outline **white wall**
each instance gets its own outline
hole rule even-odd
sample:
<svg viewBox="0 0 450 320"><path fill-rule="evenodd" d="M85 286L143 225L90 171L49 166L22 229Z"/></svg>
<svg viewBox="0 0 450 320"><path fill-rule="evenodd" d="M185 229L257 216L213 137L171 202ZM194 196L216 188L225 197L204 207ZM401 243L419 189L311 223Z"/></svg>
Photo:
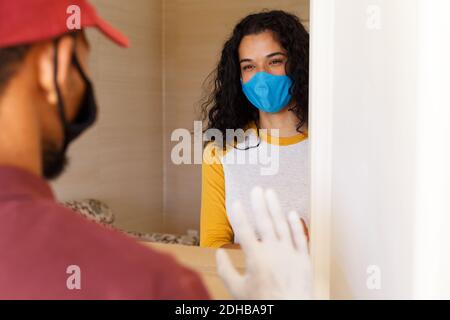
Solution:
<svg viewBox="0 0 450 320"><path fill-rule="evenodd" d="M414 277L414 298L427 299L450 299L450 167L450 89L450 21L448 17L450 10L450 2L446 0L435 0L431 1L419 0L419 50L418 101L417 156L416 211Z"/></svg>
<svg viewBox="0 0 450 320"><path fill-rule="evenodd" d="M449 107L448 46L444 46L445 56L438 43L450 38L443 14L433 28L429 28L432 17L424 18L423 10L419 10L419 0L313 0L311 24L314 50L325 50L332 55L313 55L313 82L311 139L313 144L318 143L312 153L313 191L313 241L324 239L330 242L323 252L313 242L316 267L325 279L329 277L329 296L334 299L349 298L365 299L417 297L431 277L435 285L429 292L441 285L441 293L448 289L448 284L443 284L429 274L440 271L441 281L449 261L438 256L448 256L450 239L442 230L443 222L449 224L448 215L450 211L449 168L443 164L449 159ZM324 32L314 19L331 16L333 25ZM316 32L328 35L327 43L314 38ZM435 40L433 50L425 48L430 38ZM448 12L441 1L440 11L436 7L433 12ZM321 87L330 100L319 98ZM329 63L328 69L319 68L321 62ZM376 284L378 274L380 287L374 289L370 284ZM329 260L316 257L327 253ZM424 6L438 3L431 1L424 1ZM433 223L419 224L428 220L433 217ZM432 66L436 73L429 74ZM328 292L321 290L322 297ZM432 214L429 209L438 210Z"/></svg>

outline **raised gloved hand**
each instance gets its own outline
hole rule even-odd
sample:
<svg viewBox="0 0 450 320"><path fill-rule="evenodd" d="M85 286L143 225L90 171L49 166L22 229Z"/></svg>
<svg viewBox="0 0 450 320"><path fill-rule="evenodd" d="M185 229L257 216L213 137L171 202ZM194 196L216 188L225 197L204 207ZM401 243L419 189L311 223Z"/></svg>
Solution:
<svg viewBox="0 0 450 320"><path fill-rule="evenodd" d="M225 250L221 249L217 250L217 258L218 272L235 299L264 300L287 299L312 299L312 268L309 256L307 241L297 213L291 211L287 216L283 213L275 192L271 190L265 192L260 188L254 188L251 197L253 211L256 216L257 228L261 238L259 242L254 229L249 224L247 215L240 203L235 203L233 207L236 228L235 232L239 235L240 243L246 257L246 272L243 276L234 268Z"/></svg>

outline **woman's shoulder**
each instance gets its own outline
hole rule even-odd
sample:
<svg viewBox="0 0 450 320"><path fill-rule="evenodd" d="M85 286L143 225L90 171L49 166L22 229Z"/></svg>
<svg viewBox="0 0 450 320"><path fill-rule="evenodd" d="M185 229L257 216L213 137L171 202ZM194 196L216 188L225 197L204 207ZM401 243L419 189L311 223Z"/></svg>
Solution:
<svg viewBox="0 0 450 320"><path fill-rule="evenodd" d="M221 147L218 143L217 143L213 141L207 143L204 149L203 154L203 162L206 163L210 164L217 163L221 163L221 159L222 159L226 152L226 148Z"/></svg>

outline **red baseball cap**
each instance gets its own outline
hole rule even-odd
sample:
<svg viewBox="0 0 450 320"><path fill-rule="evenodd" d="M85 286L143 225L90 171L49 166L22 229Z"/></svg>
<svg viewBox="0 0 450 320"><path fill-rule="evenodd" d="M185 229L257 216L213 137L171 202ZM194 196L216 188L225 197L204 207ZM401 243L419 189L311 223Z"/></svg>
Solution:
<svg viewBox="0 0 450 320"><path fill-rule="evenodd" d="M129 47L129 42L126 36L98 16L94 7L86 0L0 0L0 48L29 44L40 41L52 39L70 32L77 31L70 29L68 22L76 11L80 13L80 28L94 27L101 31L104 35L117 44L122 47Z"/></svg>

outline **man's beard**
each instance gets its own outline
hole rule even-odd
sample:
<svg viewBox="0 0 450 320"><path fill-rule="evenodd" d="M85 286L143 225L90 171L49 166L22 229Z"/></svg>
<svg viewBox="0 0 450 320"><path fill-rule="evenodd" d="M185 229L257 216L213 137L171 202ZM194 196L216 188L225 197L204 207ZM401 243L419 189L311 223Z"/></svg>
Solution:
<svg viewBox="0 0 450 320"><path fill-rule="evenodd" d="M59 150L54 144L48 143L44 143L43 152L42 151L43 174L46 180L52 180L56 178L61 175L65 168L68 162L67 157L65 151Z"/></svg>

